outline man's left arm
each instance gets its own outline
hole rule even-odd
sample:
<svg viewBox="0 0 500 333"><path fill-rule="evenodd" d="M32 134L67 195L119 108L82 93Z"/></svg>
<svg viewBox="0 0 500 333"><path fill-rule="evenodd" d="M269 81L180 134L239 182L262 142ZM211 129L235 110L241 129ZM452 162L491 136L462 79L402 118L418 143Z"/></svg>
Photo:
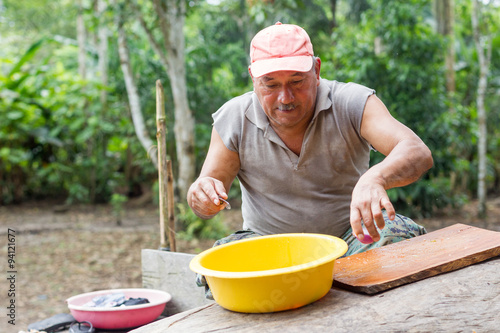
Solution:
<svg viewBox="0 0 500 333"><path fill-rule="evenodd" d="M386 190L407 185L416 181L428 170L433 166L433 160L430 150L414 132L391 116L384 104L375 94L368 98L364 111L361 126L361 135L366 140L378 151L386 156L384 160L370 168L366 173L361 176L352 193L350 220L354 235L363 235L361 224L361 218L373 240L377 242L380 238L374 223L382 230L385 224L381 209L386 209L388 216L392 221L395 217L395 210L387 195Z"/></svg>

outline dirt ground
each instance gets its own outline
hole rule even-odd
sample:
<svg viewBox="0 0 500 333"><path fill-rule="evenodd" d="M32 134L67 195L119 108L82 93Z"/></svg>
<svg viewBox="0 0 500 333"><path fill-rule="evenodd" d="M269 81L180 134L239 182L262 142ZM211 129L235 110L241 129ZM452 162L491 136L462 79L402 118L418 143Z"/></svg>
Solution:
<svg viewBox="0 0 500 333"><path fill-rule="evenodd" d="M0 332L16 332L27 329L27 324L51 317L56 314L69 312L65 301L68 297L87 292L105 289L142 287L141 264L141 249L157 249L159 245L159 219L157 210L154 206L138 208L130 207L126 209L119 227L109 206L73 206L66 210L61 211L58 206L44 202L0 207L0 245L2 256L1 260L4 273L0 283L1 304ZM482 221L474 217L477 205L474 201L459 211L444 213L437 217L417 221L431 231L457 223L464 223L500 232L500 197L489 200L488 204L489 216L487 220ZM214 240L196 240L189 242L177 239L178 251L188 253L198 253L212 246ZM241 212L237 209L223 212L223 221L231 231L236 231L241 223ZM15 253L13 267L8 267L8 233L15 235ZM7 307L13 299L15 303L15 325L9 324L10 317L6 316ZM15 284L9 284L10 270L15 270ZM11 288L14 287L15 297L8 296Z"/></svg>

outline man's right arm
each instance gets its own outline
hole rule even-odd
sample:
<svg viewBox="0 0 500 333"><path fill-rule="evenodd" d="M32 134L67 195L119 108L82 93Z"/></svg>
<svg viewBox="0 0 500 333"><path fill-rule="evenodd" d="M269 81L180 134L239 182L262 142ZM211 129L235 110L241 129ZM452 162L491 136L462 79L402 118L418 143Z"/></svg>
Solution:
<svg viewBox="0 0 500 333"><path fill-rule="evenodd" d="M240 162L238 153L231 151L226 147L217 131L213 127L209 150L198 179L192 184L188 192L187 199L189 205L195 214L201 218L208 219L214 216L225 207L219 199L219 196L226 200L228 197L227 193L240 168Z"/></svg>

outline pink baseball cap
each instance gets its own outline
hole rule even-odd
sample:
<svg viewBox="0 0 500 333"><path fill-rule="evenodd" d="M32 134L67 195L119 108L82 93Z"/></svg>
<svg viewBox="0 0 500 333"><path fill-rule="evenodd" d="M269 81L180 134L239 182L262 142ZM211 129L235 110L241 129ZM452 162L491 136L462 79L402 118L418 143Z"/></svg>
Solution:
<svg viewBox="0 0 500 333"><path fill-rule="evenodd" d="M258 77L273 72L284 70L303 72L307 72L312 68L313 62L313 47L307 32L302 28L296 25L288 24L284 24L277 22L276 24L266 28L257 33L253 39L250 46L250 52L251 62L250 69L253 77Z"/></svg>

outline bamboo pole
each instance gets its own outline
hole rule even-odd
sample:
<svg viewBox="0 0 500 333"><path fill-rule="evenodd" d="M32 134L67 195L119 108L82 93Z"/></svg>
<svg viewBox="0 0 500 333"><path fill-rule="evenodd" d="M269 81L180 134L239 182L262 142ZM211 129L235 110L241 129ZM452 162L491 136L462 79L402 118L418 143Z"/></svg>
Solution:
<svg viewBox="0 0 500 333"><path fill-rule="evenodd" d="M168 214L168 237L170 245L170 251L176 252L175 228L175 216L174 211L175 207L174 202L174 188L173 183L174 183L171 160L167 160L167 188L168 210L167 208Z"/></svg>
<svg viewBox="0 0 500 333"><path fill-rule="evenodd" d="M173 196L173 184L169 186L169 182L173 182L173 178L171 168L171 161L167 160L166 145L166 123L164 103L164 91L160 80L156 80L156 111L157 135L158 156L159 194L160 240L160 249L167 249L166 232L166 227L165 223L167 215L169 219L169 236L170 250L174 251L176 250L175 241L175 224ZM169 203L167 206L166 201L168 197ZM169 187L172 187L170 192Z"/></svg>

